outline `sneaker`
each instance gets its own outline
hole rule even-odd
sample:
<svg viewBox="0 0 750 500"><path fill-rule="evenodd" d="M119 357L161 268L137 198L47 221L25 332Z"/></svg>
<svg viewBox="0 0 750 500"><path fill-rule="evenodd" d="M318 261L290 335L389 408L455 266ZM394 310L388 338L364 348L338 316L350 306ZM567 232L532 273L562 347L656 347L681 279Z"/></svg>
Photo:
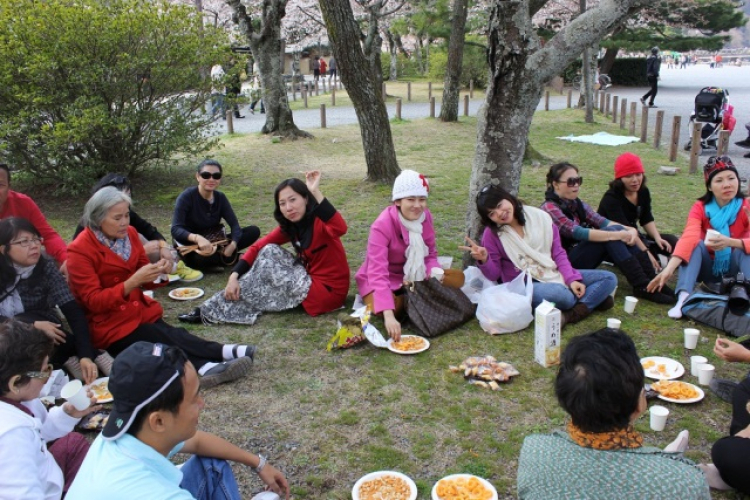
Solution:
<svg viewBox="0 0 750 500"><path fill-rule="evenodd" d="M253 363L252 359L248 356L223 362L208 370L200 379L200 389L207 389L223 383L229 382L245 376L249 371Z"/></svg>
<svg viewBox="0 0 750 500"><path fill-rule="evenodd" d="M710 390L722 400L729 403L732 403L733 395L735 389L739 384L734 381L726 379L717 379L715 378L710 381L709 386Z"/></svg>
<svg viewBox="0 0 750 500"><path fill-rule="evenodd" d="M658 106L652 103L650 103L649 106L651 108L658 108Z"/></svg>
<svg viewBox="0 0 750 500"><path fill-rule="evenodd" d="M743 140L734 143L738 146L745 148L750 148L750 137Z"/></svg>
<svg viewBox="0 0 750 500"><path fill-rule="evenodd" d="M78 357L73 356L63 363L63 366L70 376L76 379L80 380L84 380L82 371Z"/></svg>
<svg viewBox="0 0 750 500"><path fill-rule="evenodd" d="M204 275L201 271L195 270L186 266L183 261L179 261L177 265L176 273L182 281L188 283L197 281L202 279Z"/></svg>
<svg viewBox="0 0 750 500"><path fill-rule="evenodd" d="M646 104L645 99L646 98L640 98L640 100L641 104L645 105Z"/></svg>
<svg viewBox="0 0 750 500"><path fill-rule="evenodd" d="M104 351L100 351L100 354L93 360L102 375L106 376L110 375L111 370L114 360L108 352Z"/></svg>

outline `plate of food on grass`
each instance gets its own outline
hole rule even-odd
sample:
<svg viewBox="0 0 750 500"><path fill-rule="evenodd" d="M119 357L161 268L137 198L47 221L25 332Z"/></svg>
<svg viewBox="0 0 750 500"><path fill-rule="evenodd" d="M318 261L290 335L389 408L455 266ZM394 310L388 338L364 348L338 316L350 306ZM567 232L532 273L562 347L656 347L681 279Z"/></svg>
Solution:
<svg viewBox="0 0 750 500"><path fill-rule="evenodd" d="M181 288L176 288L170 291L168 295L172 299L180 301L186 301L198 299L204 295L204 291L202 289L194 287L179 287Z"/></svg>
<svg viewBox="0 0 750 500"><path fill-rule="evenodd" d="M401 335L400 340L395 343L392 338L387 341L387 348L392 352L405 355L417 354L425 351L430 348L430 343L426 338L415 335Z"/></svg>
<svg viewBox="0 0 750 500"><path fill-rule="evenodd" d="M461 499L478 500L498 500L498 494L494 486L486 480L480 477L470 474L453 474L440 479L433 487L431 495L432 500L457 500Z"/></svg>
<svg viewBox="0 0 750 500"><path fill-rule="evenodd" d="M113 397L111 393L108 388L109 377L103 377L95 380L89 387L89 388L93 393L96 399L97 404L108 403L113 401Z"/></svg>
<svg viewBox="0 0 750 500"><path fill-rule="evenodd" d="M670 402L682 404L694 403L702 400L705 396L704 391L696 385L681 381L667 380L661 380L651 385L651 388L659 393L658 398Z"/></svg>
<svg viewBox="0 0 750 500"><path fill-rule="evenodd" d="M657 380L671 380L681 377L685 371L683 365L677 361L670 358L658 356L652 356L648 357L645 357L640 360L646 377Z"/></svg>
<svg viewBox="0 0 750 500"><path fill-rule="evenodd" d="M352 500L416 500L418 492L416 485L413 480L404 474L394 471L378 471L367 474L359 479L355 484L352 490Z"/></svg>

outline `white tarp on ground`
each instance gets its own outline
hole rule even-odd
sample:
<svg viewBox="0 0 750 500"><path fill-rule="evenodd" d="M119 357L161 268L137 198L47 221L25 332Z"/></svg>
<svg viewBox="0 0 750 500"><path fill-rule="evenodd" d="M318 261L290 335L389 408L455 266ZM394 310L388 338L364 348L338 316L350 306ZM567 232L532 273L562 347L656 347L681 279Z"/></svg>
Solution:
<svg viewBox="0 0 750 500"><path fill-rule="evenodd" d="M576 136L557 137L558 139L567 140L573 142L589 143L599 145L618 146L640 141L640 138L632 136L623 136L610 134L606 132L600 132L592 135Z"/></svg>

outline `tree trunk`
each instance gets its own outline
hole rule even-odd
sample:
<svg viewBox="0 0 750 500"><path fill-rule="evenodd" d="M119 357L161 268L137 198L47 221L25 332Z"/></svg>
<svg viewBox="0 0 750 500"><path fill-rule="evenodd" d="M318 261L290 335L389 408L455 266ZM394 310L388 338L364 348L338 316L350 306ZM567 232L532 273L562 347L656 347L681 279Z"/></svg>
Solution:
<svg viewBox="0 0 750 500"><path fill-rule="evenodd" d="M283 78L283 56L281 52L281 22L284 16L287 0L270 0L266 2L260 20L260 29L256 32L253 27L253 20L248 14L241 0L226 0L227 4L233 9L239 29L249 42L253 57L258 66L262 87L262 95L266 112L266 120L261 133L279 135L291 138L296 138L300 137L311 138L311 134L301 130L294 124L292 112L289 107L285 84Z"/></svg>
<svg viewBox="0 0 750 500"><path fill-rule="evenodd" d="M441 111L440 117L442 121L449 122L454 122L458 120L459 100L460 81L462 66L462 60L464 47L465 27L468 9L467 10L468 0L454 0L452 16L451 31L448 50L448 58L445 78Z"/></svg>
<svg viewBox="0 0 750 500"><path fill-rule="evenodd" d="M382 89L383 79L381 60L382 46L382 37L380 36L379 11L375 8L369 10L368 23L368 31L363 41L363 49L370 71L375 83L379 89Z"/></svg>
<svg viewBox="0 0 750 500"><path fill-rule="evenodd" d="M501 185L514 194L518 192L527 137L534 112L541 98L544 83L559 73L588 46L600 40L620 21L635 12L640 0L601 0L598 6L579 16L559 32L542 48L533 27L530 16L530 0L491 0L488 33L488 58L490 77L485 103L478 113L477 141L470 184L467 223L467 233L474 238L480 237L481 225L475 206L475 198L478 191L489 183ZM465 264L469 263L465 256Z"/></svg>
<svg viewBox="0 0 750 500"><path fill-rule="evenodd" d="M338 66L340 75L354 106L359 122L362 136L364 152L368 170L367 175L368 180L391 183L400 171L397 160L387 112L382 95L382 86L378 82L383 80L372 74L372 64L367 58L360 44L361 34L354 18L350 3L338 0L320 0L320 6Z"/></svg>
<svg viewBox="0 0 750 500"><path fill-rule="evenodd" d="M601 62L599 69L601 74L608 74L611 70L617 55L619 51L619 48L607 48Z"/></svg>

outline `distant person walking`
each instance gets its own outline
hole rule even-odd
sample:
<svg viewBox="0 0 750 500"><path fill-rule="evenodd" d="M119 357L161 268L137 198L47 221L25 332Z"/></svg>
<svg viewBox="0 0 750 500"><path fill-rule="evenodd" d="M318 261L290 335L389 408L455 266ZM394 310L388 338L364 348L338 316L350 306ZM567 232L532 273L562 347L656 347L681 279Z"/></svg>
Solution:
<svg viewBox="0 0 750 500"><path fill-rule="evenodd" d="M314 80L318 82L320 75L320 58L319 56L315 56L313 62L313 67L312 65L313 70Z"/></svg>
<svg viewBox="0 0 750 500"><path fill-rule="evenodd" d="M658 84L661 61L658 47L653 47L651 50L651 55L647 58L646 65L647 79L651 88L640 100L642 104L646 105L646 100L649 99L648 107L657 107L654 103L654 101L658 91Z"/></svg>
<svg viewBox="0 0 750 500"><path fill-rule="evenodd" d="M224 81L225 73L221 65L217 64L212 67L211 72L212 88L211 99L212 109L211 113L214 116L224 109Z"/></svg>
<svg viewBox="0 0 750 500"><path fill-rule="evenodd" d="M325 76L327 73L328 66L326 62L322 57L319 61L320 63L320 74L325 80Z"/></svg>
<svg viewBox="0 0 750 500"><path fill-rule="evenodd" d="M328 64L329 72L329 81L333 80L335 82L337 75L337 64L336 60L334 56L330 56Z"/></svg>

